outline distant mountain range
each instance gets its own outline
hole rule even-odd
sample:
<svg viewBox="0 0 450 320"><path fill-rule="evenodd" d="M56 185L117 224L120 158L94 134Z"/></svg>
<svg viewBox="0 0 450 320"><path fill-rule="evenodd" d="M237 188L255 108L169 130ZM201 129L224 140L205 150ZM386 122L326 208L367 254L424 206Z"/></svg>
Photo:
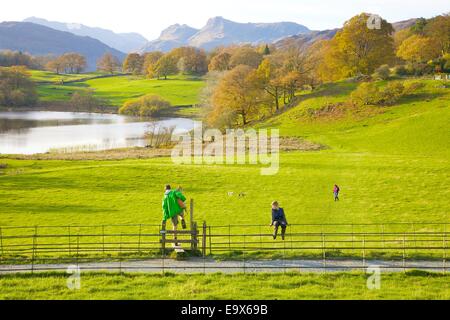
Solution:
<svg viewBox="0 0 450 320"><path fill-rule="evenodd" d="M87 36L99 40L105 44L115 49L126 53L136 51L147 43L149 41L138 33L115 33L112 31L100 28L89 27L82 24L74 23L57 22L35 17L31 17L24 20L24 22L29 22L42 25L56 30L68 32L81 36Z"/></svg>
<svg viewBox="0 0 450 320"><path fill-rule="evenodd" d="M125 57L124 53L110 47L98 40L90 37L76 35L72 33L57 30L41 25L28 22L2 22L0 25L0 50L6 49L25 52L35 55L42 55L53 54L58 55L69 52L78 52L86 57L89 71L96 69L96 62L102 55L108 52L120 59Z"/></svg>
<svg viewBox="0 0 450 320"><path fill-rule="evenodd" d="M294 35L309 33L311 31L306 27L299 24L290 22L268 23L239 23L228 20L221 17L215 17L208 20L207 24L201 29L197 29L184 25L173 25L163 31L158 39L148 42L141 50L141 52L156 51L154 50L169 51L175 47L184 46L192 46L209 50L219 46L224 46L232 44L251 44L272 43L283 38Z"/></svg>
<svg viewBox="0 0 450 320"><path fill-rule="evenodd" d="M279 47L294 43L305 45L310 45L319 40L330 39L340 30L338 29L319 31L312 31L300 24L290 22L268 23L238 23L219 17L211 18L203 28L196 29L184 24L175 24L164 30L158 39L149 42L139 34L135 33L118 34L105 29L88 27L80 24L71 24L59 22L53 22L34 17L26 19L27 22L6 22L0 23L0 50L4 49L17 50L36 55L54 54L58 55L68 52L77 52L86 56L89 70L94 70L98 59L108 51L121 60L125 57L125 52L169 51L174 48L182 46L192 46L209 50L219 46L224 46L232 44L254 44L273 43ZM411 19L393 23L393 27L397 31L410 27L415 23L417 19Z"/></svg>
<svg viewBox="0 0 450 320"><path fill-rule="evenodd" d="M279 48L294 44L302 46L309 46L320 40L328 40L333 38L334 35L341 29L337 28L333 29L321 31L312 31L308 33L286 37L276 42L275 46ZM418 19L415 18L393 23L391 24L396 32L400 31L404 29L409 28L415 24Z"/></svg>

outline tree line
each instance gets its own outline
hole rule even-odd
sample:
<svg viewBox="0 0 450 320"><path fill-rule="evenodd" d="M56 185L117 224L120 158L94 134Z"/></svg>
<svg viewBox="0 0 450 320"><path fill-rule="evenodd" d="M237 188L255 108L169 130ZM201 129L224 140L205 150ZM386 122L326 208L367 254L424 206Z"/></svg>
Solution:
<svg viewBox="0 0 450 320"><path fill-rule="evenodd" d="M270 116L284 106L289 104L299 90L311 90L322 83L349 78L353 78L357 81L368 81L387 78L391 76L422 75L437 72L450 72L450 15L441 15L431 19L420 19L410 28L395 33L392 25L380 17L379 24L375 29L367 25L371 15L363 13L348 20L332 39L319 41L311 45L299 44L294 40L286 41L282 47L275 48L267 46L263 48L250 46L219 48L211 53L208 67L207 84L202 96L202 103L205 107L205 117L209 125L219 128L244 125L251 121ZM361 88L375 93L370 98L376 97L377 104L387 103L402 95L405 91L399 90L400 85L395 85L382 92L376 90L372 84ZM355 95L368 96L367 92L359 92Z"/></svg>

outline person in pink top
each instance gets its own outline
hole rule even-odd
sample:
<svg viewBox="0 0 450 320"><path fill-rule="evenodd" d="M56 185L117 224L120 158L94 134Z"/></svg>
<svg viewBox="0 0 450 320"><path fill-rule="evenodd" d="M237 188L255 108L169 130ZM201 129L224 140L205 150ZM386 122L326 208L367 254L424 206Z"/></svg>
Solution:
<svg viewBox="0 0 450 320"><path fill-rule="evenodd" d="M338 185L336 184L335 184L333 189L334 199L335 201L339 201L339 195L340 189Z"/></svg>

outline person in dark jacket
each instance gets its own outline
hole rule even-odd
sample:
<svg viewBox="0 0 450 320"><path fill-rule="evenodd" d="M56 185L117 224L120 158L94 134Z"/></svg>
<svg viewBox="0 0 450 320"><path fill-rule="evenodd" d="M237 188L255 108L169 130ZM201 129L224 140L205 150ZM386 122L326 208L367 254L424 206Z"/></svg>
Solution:
<svg viewBox="0 0 450 320"><path fill-rule="evenodd" d="M286 228L288 224L286 218L283 208L280 208L278 203L279 202L275 201L272 204L272 221L270 225L274 227L273 239L275 240L277 237L278 233L278 229L281 225L281 231L282 241L283 239L284 241L285 237Z"/></svg>
<svg viewBox="0 0 450 320"><path fill-rule="evenodd" d="M338 185L336 183L333 188L334 201L337 202L335 201L339 201L339 195L340 189Z"/></svg>

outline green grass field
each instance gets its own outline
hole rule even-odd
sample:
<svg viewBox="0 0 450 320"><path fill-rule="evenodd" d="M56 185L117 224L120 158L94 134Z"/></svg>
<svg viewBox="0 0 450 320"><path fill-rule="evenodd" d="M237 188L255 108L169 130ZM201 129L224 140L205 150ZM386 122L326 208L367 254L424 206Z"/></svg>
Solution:
<svg viewBox="0 0 450 320"><path fill-rule="evenodd" d="M95 72L75 74L57 74L52 72L40 70L29 70L33 80L37 82L45 82L60 83L62 79L64 82L71 81L77 81L85 79L95 78L96 77L105 75L105 73L99 72Z"/></svg>
<svg viewBox="0 0 450 320"><path fill-rule="evenodd" d="M99 299L103 300L114 299L161 299L165 300L176 299L229 299L233 300L244 299L262 300L285 299L291 300L300 299L408 299L450 299L450 280L448 275L412 271L407 273L381 274L380 289L371 290L367 288L367 275L360 273L308 274L293 273L279 274L247 274L225 275L221 274L201 275L176 275L112 274L90 273L81 275L80 290L68 290L67 285L67 274L61 273L54 273L18 275L0 275L0 299Z"/></svg>
<svg viewBox="0 0 450 320"><path fill-rule="evenodd" d="M113 106L120 106L127 100L139 97L146 94L156 94L171 102L172 105L190 105L198 103L198 96L204 84L201 78L184 76L171 77L167 80L148 79L141 77L117 75L119 76L100 78L94 78L102 74L96 73L73 75L55 75L57 74L41 71L32 71L32 77L37 81L49 81L55 83L43 83L39 84L37 89L39 96L42 101L65 101L69 100L72 94L78 91L93 90L95 96L103 99ZM84 81L75 82L62 85L58 83L62 79L66 81L83 79L88 78Z"/></svg>
<svg viewBox="0 0 450 320"><path fill-rule="evenodd" d="M297 116L308 100L269 122L268 126L281 128L281 135L297 135L326 145L329 149L313 152L290 152L281 154L279 174L272 176L260 176L260 165L174 165L169 158L140 160L84 161L47 161L0 159L9 166L0 177L0 204L2 208L0 216L3 225L83 224L98 221L105 223L159 223L162 188L167 183L183 186L188 197L196 198L197 220L206 219L209 224L247 223L256 224L269 222L270 201L278 199L286 210L290 223L341 222L446 222L449 217L450 150L449 109L450 94L448 88L437 89L438 82L430 81L419 96L426 95L427 99L409 98L395 106L386 108L382 113L356 120L350 116L342 119L305 121ZM332 202L331 188L337 182L342 190L342 202ZM248 197L242 198L226 196L230 192L245 192ZM311 97L311 106L318 102Z"/></svg>
<svg viewBox="0 0 450 320"><path fill-rule="evenodd" d="M299 105L257 126L280 129L283 136L296 136L325 145L325 150L310 152L283 152L280 156L280 172L274 176L260 176L260 165L174 165L170 158L110 160L106 161L16 160L7 156L0 157L0 216L1 226L132 224L159 224L161 217L161 198L165 184L182 185L187 196L196 200L196 221L206 220L209 225L250 224L269 224L271 201L277 199L285 209L289 223L333 223L448 222L450 207L450 129L450 95L448 87L437 81L424 80L426 87L390 107L369 107L337 114L324 114L311 118L311 110L318 110L326 104L344 101L357 85L345 82L326 85L317 92L302 94ZM0 298L65 298L69 299L108 298L176 298L211 298L298 299L419 299L449 299L448 278L414 273L384 275L381 291L368 291L365 286L365 275L352 273L327 275L206 275L188 276L112 275L90 274L83 277L83 288L79 291L68 291L65 287L65 275L59 274L16 276L1 276L0 281ZM123 100L122 88L130 86L128 93L159 85L157 80L136 80L118 77L114 86L105 79L91 80L73 87L81 90L89 86L98 86L97 94L107 95L110 89L112 99ZM335 204L331 193L334 182L341 186L341 201ZM247 197L228 196L228 192L245 192ZM162 84L177 83L170 80Z"/></svg>

